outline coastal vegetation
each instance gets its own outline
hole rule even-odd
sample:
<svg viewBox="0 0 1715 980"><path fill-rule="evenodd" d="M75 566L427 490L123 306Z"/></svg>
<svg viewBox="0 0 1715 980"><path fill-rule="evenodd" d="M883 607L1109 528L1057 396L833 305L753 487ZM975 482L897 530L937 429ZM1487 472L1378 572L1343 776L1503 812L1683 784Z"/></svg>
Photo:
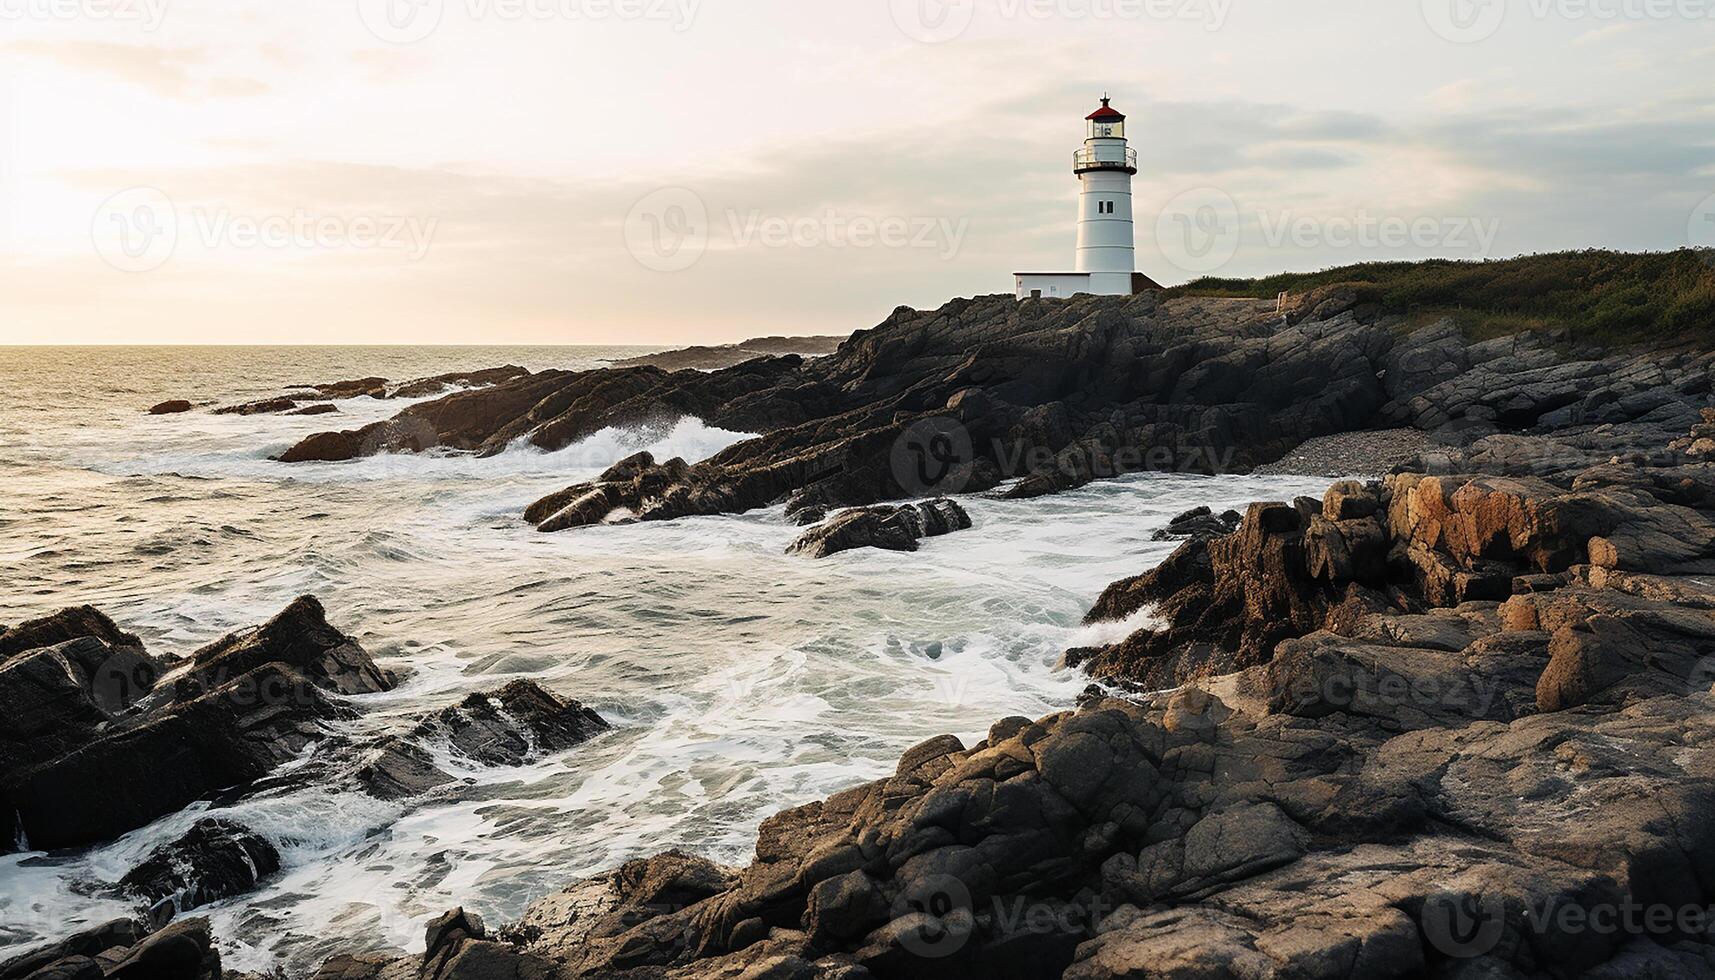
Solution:
<svg viewBox="0 0 1715 980"><path fill-rule="evenodd" d="M1656 345L1707 344L1715 332L1715 251L1684 249L1667 252L1626 253L1594 250L1528 255L1509 259L1481 261L1432 260L1364 263L1304 273L1284 273L1257 279L1202 278L1168 291L1173 296L1272 298L1282 293L1300 294L1335 285L1352 285L1363 301L1379 303L1385 310L1423 317L1453 316L1470 339L1479 340L1534 330L1564 330L1573 342L1608 344L1650 342Z"/></svg>

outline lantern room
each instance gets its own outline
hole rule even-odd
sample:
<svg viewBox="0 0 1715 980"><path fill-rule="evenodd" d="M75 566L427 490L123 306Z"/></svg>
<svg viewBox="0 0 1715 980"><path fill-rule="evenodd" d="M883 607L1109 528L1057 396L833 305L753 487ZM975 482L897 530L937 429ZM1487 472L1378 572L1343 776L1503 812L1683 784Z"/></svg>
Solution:
<svg viewBox="0 0 1715 980"><path fill-rule="evenodd" d="M1087 117L1088 125L1088 139L1125 139L1125 115L1110 107L1110 98L1102 97L1101 107Z"/></svg>

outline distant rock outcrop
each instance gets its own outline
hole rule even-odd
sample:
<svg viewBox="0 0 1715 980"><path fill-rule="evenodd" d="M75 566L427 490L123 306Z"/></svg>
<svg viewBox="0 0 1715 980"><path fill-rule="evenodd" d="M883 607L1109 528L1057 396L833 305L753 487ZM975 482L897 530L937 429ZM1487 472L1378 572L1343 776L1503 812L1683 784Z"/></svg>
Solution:
<svg viewBox="0 0 1715 980"><path fill-rule="evenodd" d="M618 360L613 363L613 367L654 367L669 371L692 370L712 371L732 367L756 358L785 355L812 357L824 356L835 351L844 338L827 336L793 337L774 336L752 339L729 345L699 346Z"/></svg>
<svg viewBox="0 0 1715 980"><path fill-rule="evenodd" d="M339 408L326 402L366 397L378 400L424 398L463 388L480 388L526 377L531 373L518 365L454 372L394 384L381 376L319 384L295 386L276 396L214 409L216 415L249 415L268 414L315 415L337 413ZM173 406L170 411L189 411L191 403L177 401L164 403L156 409ZM163 412L152 410L155 415Z"/></svg>

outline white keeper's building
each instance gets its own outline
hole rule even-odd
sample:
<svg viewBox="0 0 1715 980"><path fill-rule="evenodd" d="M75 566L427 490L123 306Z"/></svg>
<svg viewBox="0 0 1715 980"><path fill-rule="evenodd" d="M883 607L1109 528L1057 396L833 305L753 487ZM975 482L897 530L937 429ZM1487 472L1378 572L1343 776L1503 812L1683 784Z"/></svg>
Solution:
<svg viewBox="0 0 1715 980"><path fill-rule="evenodd" d="M1074 153L1074 173L1081 182L1075 272L1015 272L1016 298L1070 297L1077 294L1126 295L1162 288L1149 277L1136 271L1132 179L1137 172L1137 153L1127 145L1124 115L1110 106L1110 99L1104 96L1101 107L1087 117L1088 135L1083 147Z"/></svg>

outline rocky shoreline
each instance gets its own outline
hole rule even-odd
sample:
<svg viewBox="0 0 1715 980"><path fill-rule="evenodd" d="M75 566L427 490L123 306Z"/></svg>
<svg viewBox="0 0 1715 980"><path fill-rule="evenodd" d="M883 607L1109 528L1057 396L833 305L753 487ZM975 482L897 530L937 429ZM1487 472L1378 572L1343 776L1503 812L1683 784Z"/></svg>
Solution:
<svg viewBox="0 0 1715 980"><path fill-rule="evenodd" d="M752 865L729 869L677 851L639 860L536 901L518 922L494 930L460 909L429 922L421 956L336 955L316 975L323 980L374 978L941 977L1703 977L1715 972L1715 696L1715 444L1715 409L1687 437L1648 456L1611 460L1566 476L1398 473L1382 481L1335 483L1321 500L1252 504L1235 530L1186 520L1191 536L1159 569L1113 584L1090 617L1120 620L1147 606L1157 621L1113 646L1070 654L1098 679L1077 708L1038 719L1002 719L975 745L944 735L905 752L893 776L779 814L762 824ZM3 980L114 974L211 978L220 972L205 920L181 919L159 931L121 921L0 970ZM126 636L82 610L0 634L0 650L92 629L123 645ZM387 681L329 634L305 677L354 677L358 689ZM199 826L201 867L230 867L243 844L228 828ZM247 646L223 640L216 660Z"/></svg>
<svg viewBox="0 0 1715 980"><path fill-rule="evenodd" d="M817 361L781 356L710 372L634 368L525 375L415 406L377 427L312 436L282 457L291 462L435 449L491 454L518 439L557 449L603 427L689 418L761 435L700 463L637 456L531 506L524 518L544 531L782 506L809 557L865 545L902 550L970 523L963 507L943 494L1029 498L1140 470L1248 471L1270 464L1378 478L1335 482L1322 498L1253 503L1242 515L1192 511L1165 530L1183 543L1165 561L1094 596L1089 620L1138 626L1120 642L1065 653L1093 682L1077 706L1042 718L1002 718L974 745L947 734L907 750L891 776L774 815L759 828L753 863L732 869L677 851L637 860L537 900L516 923L493 927L460 908L427 922L422 954L334 956L316 980L1003 977L1134 978L1715 977L1715 358L1705 351L1588 350L1536 333L1470 342L1451 320L1420 321L1333 286L1277 304L1158 296L1017 304L1007 297L959 301L930 314L904 310ZM305 598L267 625L168 663L87 607L0 631L0 704L8 750L0 803L32 845L74 846L108 838L203 795L268 791L272 771L391 678ZM149 917L90 929L0 968L0 980L219 979L218 937L185 910L244 890L269 863L240 828L210 820L125 877ZM431 731L488 765L573 747L605 726L586 709L522 682L423 719L413 734L367 746L329 739L286 778L346 779L388 799L432 794L440 774L420 746ZM296 692L286 705L237 696L261 684ZM115 696L107 663L128 679ZM98 787L126 805L90 802Z"/></svg>
<svg viewBox="0 0 1715 980"><path fill-rule="evenodd" d="M460 911L431 923L425 957L339 957L322 977L840 977L943 976L1190 977L1703 977L1715 972L1715 864L1715 698L1715 583L1704 577L1715 552L1715 463L1665 447L1657 456L1608 462L1556 482L1532 476L1398 474L1383 482L1335 484L1321 501L1253 504L1235 531L1195 534L1160 568L1112 587L1091 616L1121 619L1147 604L1165 621L1084 659L1110 685L1091 689L1080 708L1039 719L1005 718L974 746L945 735L906 752L893 775L765 821L751 866L729 870L677 852L636 862L537 902L516 925L492 934Z"/></svg>

